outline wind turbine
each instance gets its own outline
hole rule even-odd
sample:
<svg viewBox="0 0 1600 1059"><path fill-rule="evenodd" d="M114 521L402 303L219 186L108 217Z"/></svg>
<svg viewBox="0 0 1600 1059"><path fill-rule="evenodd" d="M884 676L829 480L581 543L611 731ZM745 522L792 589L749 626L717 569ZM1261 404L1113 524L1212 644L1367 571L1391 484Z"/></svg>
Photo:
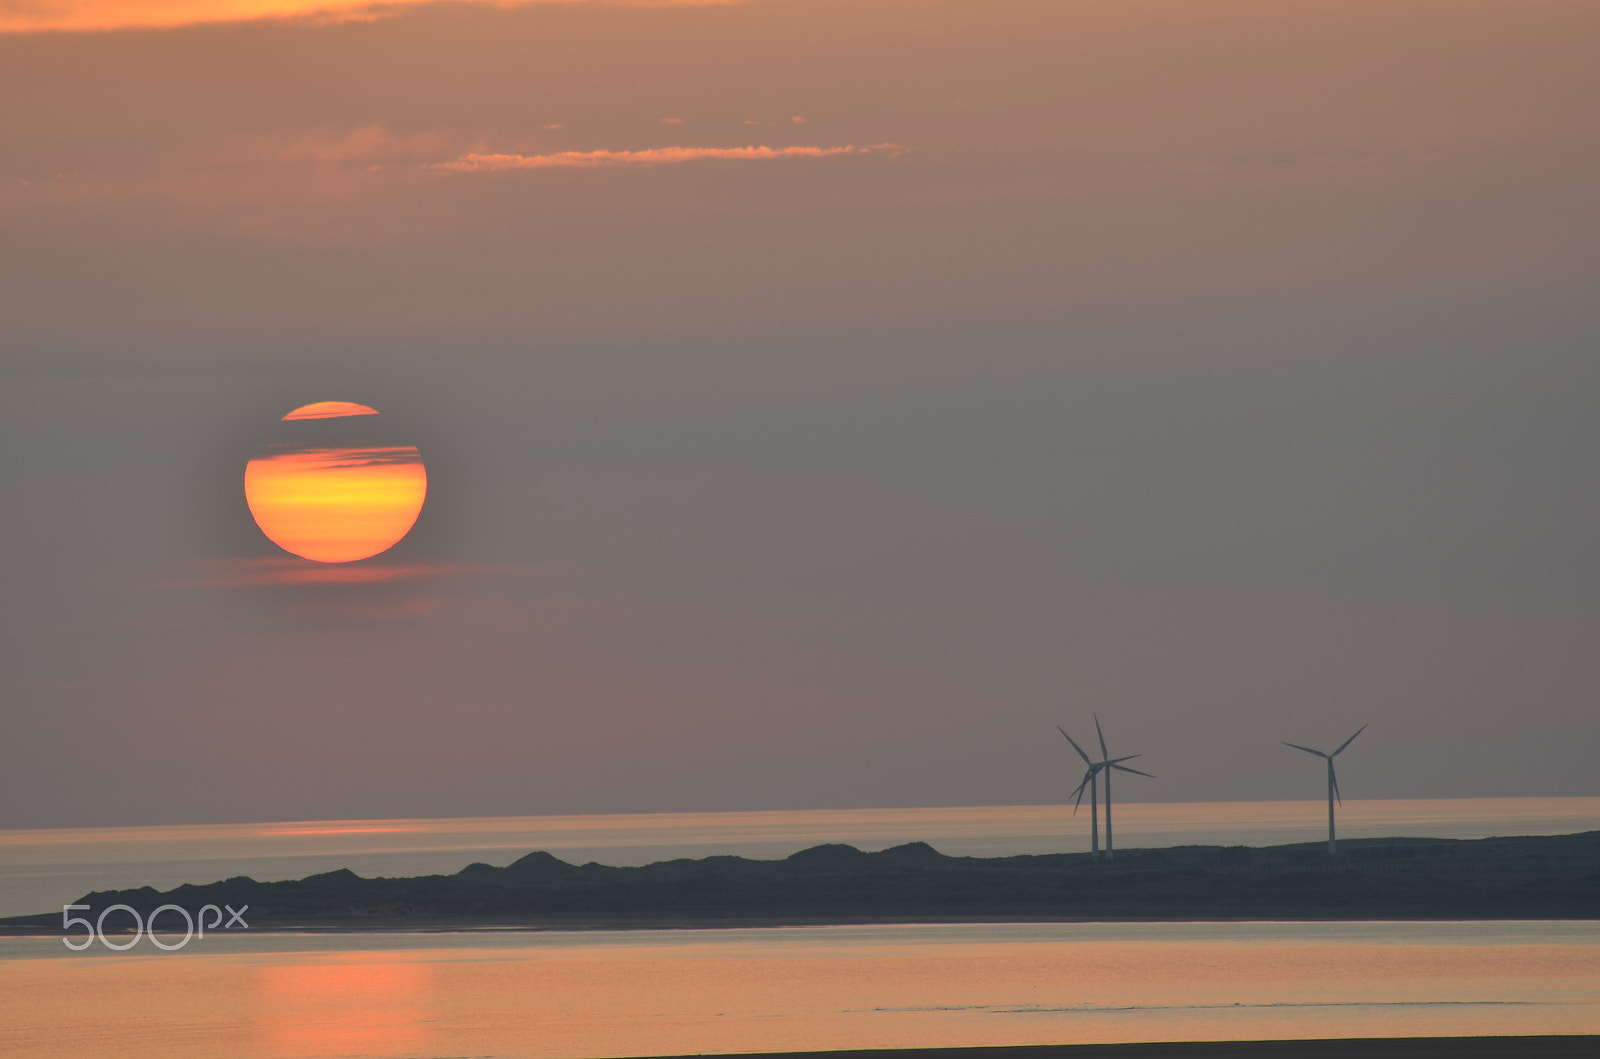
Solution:
<svg viewBox="0 0 1600 1059"><path fill-rule="evenodd" d="M1335 772L1333 759L1347 748L1368 725L1364 724L1361 728L1330 754L1297 744L1283 742L1286 746L1325 758L1327 763L1328 799L1328 850L1330 857L1336 853L1335 838L1335 799L1342 805L1342 796L1339 791Z"/></svg>
<svg viewBox="0 0 1600 1059"><path fill-rule="evenodd" d="M1114 759L1110 758L1097 715L1095 720L1102 756L1100 762L1093 761L1085 751L1058 726L1058 729L1083 759L1087 767L1083 780L1074 793L1076 799L1074 813L1080 804L1085 786L1089 789L1091 798L1092 826L1092 848L1095 860L1099 861L1098 820L1098 776L1104 771L1106 791L1106 860L1112 859L1114 853L1112 831L1110 778L1112 769L1153 777L1148 773L1125 766L1121 763L1142 755L1130 755Z"/></svg>
<svg viewBox="0 0 1600 1059"><path fill-rule="evenodd" d="M1112 824L1111 774L1114 769L1151 778L1156 778L1151 774L1126 766L1120 763L1143 755L1129 755L1115 759L1110 759L1097 713L1094 717L1103 760L1099 764L1105 775L1106 811L1106 857L1108 861L1113 859L1114 855Z"/></svg>

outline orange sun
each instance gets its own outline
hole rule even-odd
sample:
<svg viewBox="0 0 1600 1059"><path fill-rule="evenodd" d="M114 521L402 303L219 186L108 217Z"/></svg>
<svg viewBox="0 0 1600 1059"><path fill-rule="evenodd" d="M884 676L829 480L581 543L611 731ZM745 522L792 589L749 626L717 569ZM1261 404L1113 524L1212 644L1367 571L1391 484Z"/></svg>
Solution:
<svg viewBox="0 0 1600 1059"><path fill-rule="evenodd" d="M257 525L276 545L300 557L323 563L346 563L369 557L392 547L408 533L421 511L427 492L427 472L416 447L387 444L353 436L348 424L329 422L379 414L368 406L344 402L320 402L298 408L282 418L316 432L273 444L247 464L244 481L246 498Z"/></svg>

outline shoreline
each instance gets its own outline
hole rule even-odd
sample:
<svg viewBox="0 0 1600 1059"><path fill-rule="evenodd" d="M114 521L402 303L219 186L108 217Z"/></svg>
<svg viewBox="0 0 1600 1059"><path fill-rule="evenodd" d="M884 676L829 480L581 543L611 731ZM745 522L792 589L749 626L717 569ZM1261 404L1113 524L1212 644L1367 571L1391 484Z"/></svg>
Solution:
<svg viewBox="0 0 1600 1059"><path fill-rule="evenodd" d="M1600 1036L1549 1036L1373 1038L1237 1041L1170 1042L987 1047L857 1050L820 1052L754 1053L725 1059L1581 1059L1591 1059L1600 1053ZM654 1059L691 1059L684 1055Z"/></svg>
<svg viewBox="0 0 1600 1059"><path fill-rule="evenodd" d="M86 918L120 905L147 919L160 908L248 907L251 930L346 932L484 929L606 930L942 923L1514 921L1600 921L1600 830L1569 835L1470 840L1393 838L1348 840L1333 859L1319 842L1260 848L1198 846L1126 851L1113 865L1079 854L952 858L919 841L871 853L838 842L814 846L777 861L723 856L663 861L636 867L567 863L542 850L499 867L477 861L450 875L365 878L346 868L275 883L240 876L206 884L97 891L76 899ZM0 919L0 935L61 933L62 913L54 911ZM163 933L181 925L173 915Z"/></svg>
<svg viewBox="0 0 1600 1059"><path fill-rule="evenodd" d="M916 916L815 917L658 916L548 917L518 922L501 917L385 916L320 917L302 922L275 920L234 932L234 936L294 934L313 935L356 935L513 934L744 930L835 927L1000 925L1239 924L1428 923L1504 923L1596 922L1600 917L1546 916L1196 916L1192 915L1146 916ZM0 937L63 937L58 919L45 915L0 921ZM180 937L184 931L163 928L156 932L163 937ZM22 919L49 920L41 923L16 922Z"/></svg>

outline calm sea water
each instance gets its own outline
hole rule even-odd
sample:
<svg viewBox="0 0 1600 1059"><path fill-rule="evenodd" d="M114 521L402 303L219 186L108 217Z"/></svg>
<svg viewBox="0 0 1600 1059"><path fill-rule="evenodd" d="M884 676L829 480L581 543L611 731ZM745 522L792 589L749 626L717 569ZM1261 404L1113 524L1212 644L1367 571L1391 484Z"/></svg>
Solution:
<svg viewBox="0 0 1600 1059"><path fill-rule="evenodd" d="M71 954L54 938L0 938L0 1043L8 1059L69 1055L141 1057L483 1056L573 1057L949 1045L1600 1032L1600 923L1473 923L947 925L636 932L211 937L170 955L149 949Z"/></svg>
<svg viewBox="0 0 1600 1059"><path fill-rule="evenodd" d="M295 878L344 866L366 876L452 873L476 860L501 865L539 848L571 861L634 865L663 859L725 854L774 859L822 842L847 842L872 850L917 839L947 854L976 856L1083 851L1089 846L1087 810L1074 817L1062 806L1016 806L348 821L0 831L0 916L52 912L92 890L203 883L244 874L263 881ZM1600 829L1600 797L1350 801L1339 812L1341 836L1480 837L1511 834L1557 834ZM1115 807L1116 836L1121 847L1157 847L1191 843L1263 845L1321 839L1327 833L1324 801L1209 803L1129 803Z"/></svg>

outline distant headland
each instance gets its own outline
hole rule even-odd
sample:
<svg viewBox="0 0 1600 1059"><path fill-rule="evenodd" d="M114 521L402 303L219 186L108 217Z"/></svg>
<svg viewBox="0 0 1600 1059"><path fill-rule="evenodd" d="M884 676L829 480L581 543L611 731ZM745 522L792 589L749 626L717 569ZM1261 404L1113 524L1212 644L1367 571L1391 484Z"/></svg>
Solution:
<svg viewBox="0 0 1600 1059"><path fill-rule="evenodd" d="M152 888L90 893L77 901L91 917L118 903L147 914L158 906L249 905L250 930L558 929L963 921L1507 919L1600 919L1600 830L1578 834L1468 840L1401 838L1344 840L1333 858L1321 842L1256 848L1207 846L1119 850L1114 863L1094 863L1088 853L988 858L948 857L919 841L868 854L849 845L823 844L771 862L727 856L672 860L639 867L568 864L545 852L533 852L503 868L474 862L453 875L366 879L344 869L293 881L261 882L245 877L159 892ZM0 919L0 931L11 934L60 933L60 913Z"/></svg>

